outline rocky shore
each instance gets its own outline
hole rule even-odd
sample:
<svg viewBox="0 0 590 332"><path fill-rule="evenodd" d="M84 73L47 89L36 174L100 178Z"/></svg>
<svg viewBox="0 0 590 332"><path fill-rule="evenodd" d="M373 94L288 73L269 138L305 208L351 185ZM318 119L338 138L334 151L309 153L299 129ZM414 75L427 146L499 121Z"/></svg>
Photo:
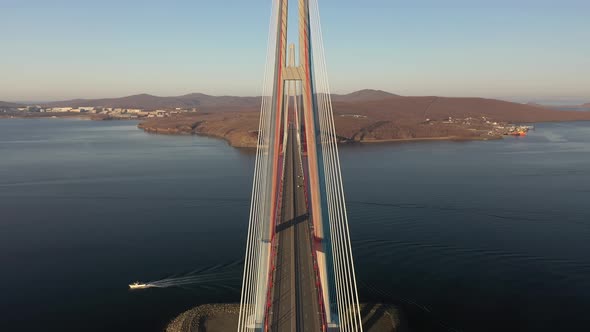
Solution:
<svg viewBox="0 0 590 332"><path fill-rule="evenodd" d="M150 133L173 135L177 135L181 134L209 136L226 140L231 146L241 148L251 148L256 147L258 132L258 123L259 121L257 112L223 112L219 113L202 113L163 118L149 119L139 124L138 127Z"/></svg>
<svg viewBox="0 0 590 332"><path fill-rule="evenodd" d="M218 332L233 331L237 330L239 311L239 304L208 304L195 307L182 313L171 321L166 328L164 332ZM361 304L361 311L364 331L369 332L409 332L406 319L401 309L393 305L377 304Z"/></svg>

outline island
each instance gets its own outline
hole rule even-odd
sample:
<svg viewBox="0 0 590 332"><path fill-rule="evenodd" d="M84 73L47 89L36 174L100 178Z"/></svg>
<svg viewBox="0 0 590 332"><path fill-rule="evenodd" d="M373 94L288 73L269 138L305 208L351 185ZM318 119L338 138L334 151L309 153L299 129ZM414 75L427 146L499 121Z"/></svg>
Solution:
<svg viewBox="0 0 590 332"><path fill-rule="evenodd" d="M436 140L486 140L499 139L506 135L525 135L529 128L528 123L590 120L590 111L583 111L588 104L572 109L558 109L536 104L523 104L493 99L425 96L402 96L378 90L363 90L347 94L333 94L332 98L337 138L340 143L368 143ZM0 118L16 117L27 118L49 117L53 118L74 117L96 120L140 120L138 127L148 133L174 135L204 135L226 140L231 146L241 148L255 148L257 143L261 97L213 96L197 93L174 97L161 97L145 94L117 98L95 99L80 99L35 105L23 105L12 103L0 102Z"/></svg>
<svg viewBox="0 0 590 332"><path fill-rule="evenodd" d="M552 110L547 108L492 99L476 98L423 97L406 97L373 90L365 90L346 95L333 95L334 116L337 136L339 143L366 143L438 140L484 140L499 139L506 135L524 135L530 127L523 124L543 122L572 121L590 120L590 112ZM148 119L137 126L150 133L165 134L194 134L215 137L226 140L231 146L243 148L252 148L256 146L260 113L256 104L235 109L230 107L213 109L206 108L191 114L183 114L162 119Z"/></svg>

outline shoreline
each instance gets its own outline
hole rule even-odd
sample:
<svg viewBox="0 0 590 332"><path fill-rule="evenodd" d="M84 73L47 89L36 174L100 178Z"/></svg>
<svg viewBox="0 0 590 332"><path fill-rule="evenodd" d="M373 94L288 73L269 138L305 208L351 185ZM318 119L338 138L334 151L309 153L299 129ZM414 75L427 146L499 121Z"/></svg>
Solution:
<svg viewBox="0 0 590 332"><path fill-rule="evenodd" d="M490 136L486 137L474 136L467 136L463 137L459 136L438 136L436 137L426 137L404 138L381 139L377 140L372 139L356 141L358 140L342 140L338 141L338 145L342 146L358 144L367 144L372 145L392 143L408 143L419 142L442 141L460 142L463 141L477 141L500 140L505 138L502 136ZM230 138L213 133L201 132L195 130L190 132L183 131L178 128L155 128L143 126L141 122L137 127L147 133L157 135L182 136L199 136L217 139L225 141L231 147L239 149L256 149L256 145L251 145L235 144Z"/></svg>
<svg viewBox="0 0 590 332"><path fill-rule="evenodd" d="M502 136L476 137L445 136L443 136L445 137L428 137L406 138L383 139L377 140L359 140L361 141L349 140L340 141L337 143L341 146L359 144L372 144L403 143L419 142L440 141L476 141L499 140L504 138ZM157 135L176 136L198 136L211 138L225 141L230 147L241 149L256 149L256 146L235 145L229 138L212 133L194 132L188 133L190 132L177 131L170 128L161 129L157 128L155 129L147 127L141 127L138 124L138 128L149 134Z"/></svg>
<svg viewBox="0 0 590 332"><path fill-rule="evenodd" d="M183 131L178 129L166 128L156 128L146 127L142 126L142 122L137 125L137 128L142 130L146 133L154 135L177 136L198 136L210 138L224 141L231 147L239 149L256 149L256 146L244 145L242 146L234 144L231 139L223 136L212 133L196 132L197 131L189 132Z"/></svg>
<svg viewBox="0 0 590 332"><path fill-rule="evenodd" d="M94 119L90 116L86 115L65 115L67 116L62 115L58 116L54 114L48 113L51 115L45 116L24 116L6 115L0 114L0 119L24 119L28 120L43 119L53 119L58 120L69 119L90 120L95 121L99 121L102 119Z"/></svg>
<svg viewBox="0 0 590 332"><path fill-rule="evenodd" d="M447 136L442 136L440 137L427 137L407 138L391 139L369 140L354 141L349 143L373 144L394 143L414 142L439 141L477 141L498 140L503 139L503 136L476 137ZM348 142L344 142L345 145Z"/></svg>
<svg viewBox="0 0 590 332"><path fill-rule="evenodd" d="M185 136L199 136L222 140L226 142L231 147L239 149L250 150L256 149L256 139L243 140L243 136L248 136L249 132L241 132L239 136L227 137L228 133L237 134L233 130L223 133L219 133L201 130L201 123L193 126L188 125L172 127L158 127L151 125L146 125L146 119L120 119L99 117L88 115L58 115L47 113L43 116L26 116L0 115L0 120L5 119L72 119L88 121L141 121L137 124L137 128L142 130L146 133L156 135ZM422 142L445 141L458 142L465 141L477 141L500 140L505 138L499 135L485 136L455 136L414 137L409 138L369 139L363 139L359 140L349 139L339 140L338 143L342 146L358 144L365 144L372 145L392 143L405 143ZM572 121L538 121L529 123L548 123L571 122L586 122L589 120L574 120Z"/></svg>

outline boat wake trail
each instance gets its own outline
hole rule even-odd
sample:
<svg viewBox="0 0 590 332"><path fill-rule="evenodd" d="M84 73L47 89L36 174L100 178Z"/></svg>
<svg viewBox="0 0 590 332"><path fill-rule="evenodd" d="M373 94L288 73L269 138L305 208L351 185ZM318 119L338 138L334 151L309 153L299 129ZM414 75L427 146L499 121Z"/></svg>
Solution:
<svg viewBox="0 0 590 332"><path fill-rule="evenodd" d="M242 261L237 261L229 264L217 265L203 269L199 269L180 275L175 275L158 280L144 283L138 283L130 285L131 289L161 288L178 287L183 287L196 286L208 288L231 288L240 282L241 282Z"/></svg>

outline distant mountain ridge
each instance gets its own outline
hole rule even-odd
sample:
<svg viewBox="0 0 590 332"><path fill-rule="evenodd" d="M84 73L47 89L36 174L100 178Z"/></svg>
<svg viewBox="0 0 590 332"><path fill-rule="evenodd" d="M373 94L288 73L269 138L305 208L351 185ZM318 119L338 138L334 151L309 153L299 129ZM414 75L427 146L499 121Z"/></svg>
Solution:
<svg viewBox="0 0 590 332"><path fill-rule="evenodd" d="M553 105L543 104L534 102L530 102L526 104L528 105L543 108L551 109L556 110L562 110L583 111L590 111L590 103L583 104L579 105Z"/></svg>
<svg viewBox="0 0 590 332"><path fill-rule="evenodd" d="M140 94L116 98L86 99L78 99L45 103L43 107L71 107L94 106L121 108L136 108L152 110L157 109L183 108L187 109L196 108L203 111L222 111L257 110L260 106L261 98L257 96L214 96L201 93L193 93L179 96L158 96L147 94ZM506 111L526 108L530 111L534 109L557 109L552 107L535 103L521 104L492 99L478 98L467 98L433 97L429 96L419 97L402 96L381 90L365 89L346 94L332 94L332 101L336 104L346 104L364 107L372 106L382 110L403 107L408 110L415 109L416 103L432 100L432 112L436 109L439 102L446 100L446 104L457 104L455 106L468 105L478 114L478 109L489 107L492 102L506 109ZM15 103L0 102L0 105L14 105L5 107L14 107L23 106ZM580 109L590 109L590 103L576 107ZM384 103L375 103L380 101Z"/></svg>
<svg viewBox="0 0 590 332"><path fill-rule="evenodd" d="M0 107L11 108L16 108L24 106L24 105L16 103L0 101Z"/></svg>
<svg viewBox="0 0 590 332"><path fill-rule="evenodd" d="M361 90L347 94L331 94L332 101L353 102L357 102L375 100L380 100L395 97L402 97L398 95L381 90L365 89Z"/></svg>
<svg viewBox="0 0 590 332"><path fill-rule="evenodd" d="M196 108L235 107L250 107L260 104L260 97L213 96L200 93L193 93L180 96L163 97L146 94L141 94L117 98L89 99L77 99L73 100L52 102L42 105L48 107L70 107L95 106L122 108L135 108L148 109L171 108Z"/></svg>
<svg viewBox="0 0 590 332"><path fill-rule="evenodd" d="M164 97L147 94L140 94L116 98L86 99L77 99L45 103L41 106L50 107L77 107L90 106L95 107L100 106L104 107L125 108L157 109L162 108L196 108L208 110L230 108L233 110L238 109L249 109L258 107L261 101L261 97L221 96L214 96L201 93L192 93L180 96L172 96ZM357 102L386 99L393 97L399 97L398 95L379 90L366 89L347 94L332 94L332 100L342 102Z"/></svg>
<svg viewBox="0 0 590 332"><path fill-rule="evenodd" d="M123 108L138 108L147 109L170 108L202 108L209 109L232 108L251 108L260 106L261 97L223 96L214 96L201 93L192 93L187 95L163 97L146 94L141 94L115 98L87 99L79 99L51 102L42 105L48 107L70 107L97 106ZM357 102L375 100L380 100L399 96L385 91L365 89L348 94L332 94L332 100L346 102Z"/></svg>

